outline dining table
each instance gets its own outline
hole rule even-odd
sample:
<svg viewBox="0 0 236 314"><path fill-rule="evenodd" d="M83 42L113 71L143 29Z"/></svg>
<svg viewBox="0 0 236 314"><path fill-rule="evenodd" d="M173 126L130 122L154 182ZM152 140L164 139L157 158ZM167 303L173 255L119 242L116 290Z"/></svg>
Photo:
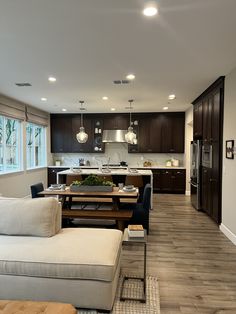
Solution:
<svg viewBox="0 0 236 314"><path fill-rule="evenodd" d="M120 200L123 199L130 200L134 201L138 199L139 193L138 187L131 191L124 191L123 189L119 189L119 187L113 187L112 191L71 191L68 186L63 189L52 189L48 188L38 193L41 196L54 196L56 195L62 199L62 218L78 218L101 219L114 219L117 223L118 229L123 230L124 228L124 221L129 220L132 216L132 210L120 210ZM89 210L85 209L81 210L77 210L71 209L72 202L71 201L74 196L77 202L81 197L81 203L85 199L91 199L98 203L103 201L105 197L112 200L112 206L111 210L103 210L99 209L93 210ZM69 202L65 201L68 197Z"/></svg>

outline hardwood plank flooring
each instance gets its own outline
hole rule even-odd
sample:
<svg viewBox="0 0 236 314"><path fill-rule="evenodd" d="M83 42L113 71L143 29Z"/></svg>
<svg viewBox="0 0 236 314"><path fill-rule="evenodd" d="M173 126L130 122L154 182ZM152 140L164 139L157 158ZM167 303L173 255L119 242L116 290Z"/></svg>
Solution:
<svg viewBox="0 0 236 314"><path fill-rule="evenodd" d="M236 247L221 232L218 227L207 215L192 208L189 197L182 195L174 195L154 194L154 208L151 212L150 219L150 234L148 238L147 261L147 274L158 276L160 288L161 308L161 314L193 314L197 313L206 314L236 314ZM122 272L136 274L142 271L142 248L136 246L123 247Z"/></svg>

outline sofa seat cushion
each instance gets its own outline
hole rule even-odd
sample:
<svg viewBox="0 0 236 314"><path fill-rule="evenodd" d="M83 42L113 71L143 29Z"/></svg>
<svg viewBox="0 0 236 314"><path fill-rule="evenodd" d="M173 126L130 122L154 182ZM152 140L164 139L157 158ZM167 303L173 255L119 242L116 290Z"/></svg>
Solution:
<svg viewBox="0 0 236 314"><path fill-rule="evenodd" d="M0 313L5 314L56 314L76 314L76 310L75 309L72 305L68 304L59 303L51 302L42 302L24 301L2 300L0 300Z"/></svg>
<svg viewBox="0 0 236 314"><path fill-rule="evenodd" d="M112 281L119 261L122 239L122 232L118 230L99 229L89 228L67 228L62 230L53 237L48 238L0 235L0 274L29 276L36 277L60 278L83 279L90 279L108 281Z"/></svg>

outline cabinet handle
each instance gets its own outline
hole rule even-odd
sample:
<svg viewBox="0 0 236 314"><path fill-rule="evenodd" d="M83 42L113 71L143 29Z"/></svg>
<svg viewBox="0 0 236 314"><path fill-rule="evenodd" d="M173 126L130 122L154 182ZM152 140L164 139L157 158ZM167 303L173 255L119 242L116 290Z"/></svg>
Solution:
<svg viewBox="0 0 236 314"><path fill-rule="evenodd" d="M168 174L170 172L167 171L164 173Z"/></svg>
<svg viewBox="0 0 236 314"><path fill-rule="evenodd" d="M175 151L175 149L171 149L168 151L173 152Z"/></svg>
<svg viewBox="0 0 236 314"><path fill-rule="evenodd" d="M179 171L177 171L177 174L181 174L181 172Z"/></svg>
<svg viewBox="0 0 236 314"><path fill-rule="evenodd" d="M210 178L210 182L217 182L217 180L215 179Z"/></svg>

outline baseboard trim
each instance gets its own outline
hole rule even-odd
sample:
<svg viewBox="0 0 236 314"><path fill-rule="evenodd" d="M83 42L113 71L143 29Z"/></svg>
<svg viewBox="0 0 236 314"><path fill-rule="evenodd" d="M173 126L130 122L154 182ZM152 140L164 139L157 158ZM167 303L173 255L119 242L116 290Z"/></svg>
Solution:
<svg viewBox="0 0 236 314"><path fill-rule="evenodd" d="M235 245L236 245L236 235L229 229L223 224L221 222L220 229L229 240Z"/></svg>
<svg viewBox="0 0 236 314"><path fill-rule="evenodd" d="M190 196L191 194L191 192L186 190L185 193L186 196Z"/></svg>

